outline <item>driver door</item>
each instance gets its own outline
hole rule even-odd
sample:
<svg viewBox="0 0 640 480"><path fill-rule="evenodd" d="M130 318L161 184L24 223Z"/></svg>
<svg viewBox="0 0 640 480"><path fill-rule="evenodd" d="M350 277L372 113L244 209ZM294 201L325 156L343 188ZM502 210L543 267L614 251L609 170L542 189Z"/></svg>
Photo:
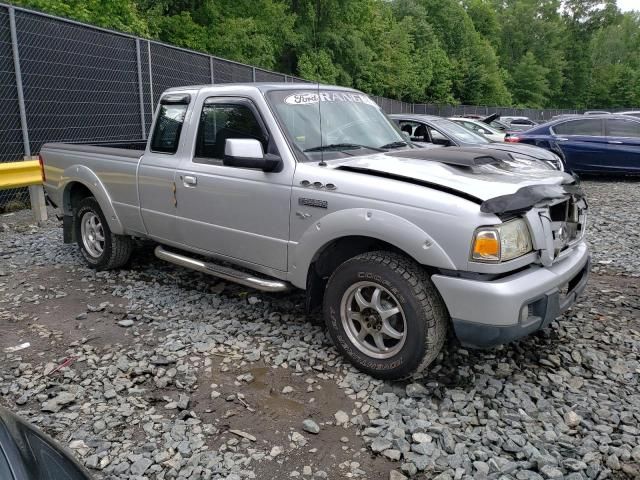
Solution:
<svg viewBox="0 0 640 480"><path fill-rule="evenodd" d="M223 165L226 139L255 139L261 141L265 153L278 153L267 129L252 101L246 98L226 97L212 97L205 100L200 111L195 113L199 118L194 156L183 160L176 172L177 226L183 244L197 250L281 271L287 271L287 250L289 235L290 202L293 171L286 166L279 172L266 172L259 170Z"/></svg>

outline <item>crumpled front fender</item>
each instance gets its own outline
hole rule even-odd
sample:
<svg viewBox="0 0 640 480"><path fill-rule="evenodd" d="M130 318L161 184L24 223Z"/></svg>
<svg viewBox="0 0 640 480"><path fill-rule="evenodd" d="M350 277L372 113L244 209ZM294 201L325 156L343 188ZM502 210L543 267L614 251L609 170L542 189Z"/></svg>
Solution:
<svg viewBox="0 0 640 480"><path fill-rule="evenodd" d="M289 282L300 288L305 288L308 271L310 266L324 246L333 241L344 237L359 236L371 238L386 242L403 251L417 262L428 266L447 269L456 269L455 265L441 246L437 244L431 236L416 225L401 217L384 211L364 208L353 208L337 211L329 214L310 225L297 242L292 242L290 253L290 272Z"/></svg>

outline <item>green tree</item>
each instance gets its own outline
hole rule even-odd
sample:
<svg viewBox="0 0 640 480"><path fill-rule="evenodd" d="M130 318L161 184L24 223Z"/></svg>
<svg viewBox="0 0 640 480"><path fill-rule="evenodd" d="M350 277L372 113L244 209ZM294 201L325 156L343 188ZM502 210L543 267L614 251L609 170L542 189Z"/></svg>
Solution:
<svg viewBox="0 0 640 480"><path fill-rule="evenodd" d="M590 46L591 54L591 79L588 103L592 107L603 108L627 107L640 105L640 13L626 13L620 17L620 21L599 29L592 37Z"/></svg>
<svg viewBox="0 0 640 480"><path fill-rule="evenodd" d="M340 73L339 69L334 64L330 53L325 50L320 50L316 49L303 53L298 60L298 72L300 76L306 79L329 84L336 83Z"/></svg>
<svg viewBox="0 0 640 480"><path fill-rule="evenodd" d="M221 56L270 69L281 68L282 52L298 42L298 35L294 32L295 18L284 2L277 0L207 0L199 13L198 21L206 26L210 36L209 51Z"/></svg>
<svg viewBox="0 0 640 480"><path fill-rule="evenodd" d="M510 96L504 82L504 73L500 67L498 58L493 47L475 28L472 20L462 5L455 0L415 0L423 6L428 15L428 19L448 55L452 65L452 91L454 97L462 103L479 104L510 104Z"/></svg>
<svg viewBox="0 0 640 480"><path fill-rule="evenodd" d="M107 28L143 36L149 36L148 24L134 2L127 0L15 0L11 3L39 10L56 15L69 18Z"/></svg>
<svg viewBox="0 0 640 480"><path fill-rule="evenodd" d="M477 31L490 42L495 49L499 52L501 45L501 37L502 29L496 6L489 0L464 0L463 4Z"/></svg>
<svg viewBox="0 0 640 480"><path fill-rule="evenodd" d="M159 16L152 21L151 29L156 32L159 39L165 42L182 47L202 51L207 51L209 38L208 33L206 28L196 23L189 12L185 11L178 14L169 16Z"/></svg>
<svg viewBox="0 0 640 480"><path fill-rule="evenodd" d="M513 69L509 84L513 97L514 102L517 106L524 107L540 108L544 107L547 102L547 96L549 92L549 83L547 79L548 69L540 65L531 51L524 55Z"/></svg>
<svg viewBox="0 0 640 480"><path fill-rule="evenodd" d="M413 40L413 47L410 55L417 74L416 82L421 90L410 100L420 102L453 103L454 99L452 92L452 79L453 75L451 62L432 26L428 21L428 16L424 7L413 0L402 0L394 2L394 15L402 23Z"/></svg>
<svg viewBox="0 0 640 480"><path fill-rule="evenodd" d="M282 51L298 40L293 28L295 19L282 2L277 0L180 0L176 1L166 0L158 3L152 2L147 3L151 31L160 39L181 46L209 52L219 56L269 69L280 68Z"/></svg>
<svg viewBox="0 0 640 480"><path fill-rule="evenodd" d="M585 108L589 106L590 91L593 70L591 61L592 51L591 37L599 29L615 23L618 18L619 14L615 4L615 0L563 0L564 20L567 30L566 66L565 71L564 94L561 100L562 106L574 108Z"/></svg>
<svg viewBox="0 0 640 480"><path fill-rule="evenodd" d="M554 104L563 94L565 62L566 34L560 13L561 0L502 0L497 4L497 10L502 28L501 33L501 45L500 54L501 64L509 73L512 78L517 75L516 68L522 68L521 63L524 56L529 52L533 55L537 64L546 68L546 79L547 87L543 98L538 98L535 103L544 106ZM514 99L523 96L512 91Z"/></svg>
<svg viewBox="0 0 640 480"><path fill-rule="evenodd" d="M300 35L300 41L290 51L288 57L290 65L295 66L301 75L308 73L310 68L316 68L320 79L362 89L370 93L408 100L422 99L429 79L424 77L413 54L416 39L411 35L412 21L395 18L390 4L376 0L352 0L348 1L328 0L299 0L290 2L291 9L296 16L296 30Z"/></svg>
<svg viewBox="0 0 640 480"><path fill-rule="evenodd" d="M238 61L319 81L357 87L371 93L416 102L435 102L577 108L596 107L608 108L640 105L640 13L620 13L614 0L14 0L18 4L103 27L156 39Z"/></svg>

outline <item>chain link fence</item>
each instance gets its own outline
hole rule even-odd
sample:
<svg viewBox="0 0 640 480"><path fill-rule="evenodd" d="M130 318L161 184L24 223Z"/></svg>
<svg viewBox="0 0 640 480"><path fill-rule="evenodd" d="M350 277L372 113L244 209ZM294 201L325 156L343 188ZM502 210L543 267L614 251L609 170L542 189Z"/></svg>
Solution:
<svg viewBox="0 0 640 480"><path fill-rule="evenodd" d="M0 4L0 97L3 109L0 119L0 162L21 160L24 156L37 154L43 143L55 141L124 141L145 138L150 128L154 109L160 95L167 88L185 85L240 82L310 82L300 78L255 67L197 52L92 26L13 6ZM537 120L548 119L557 114L576 112L567 110L545 110L466 106L445 106L409 103L382 97L372 97L388 113L425 113L446 116L475 114L488 115L497 111L504 115L523 115ZM13 202L26 199L26 189L0 191L0 212Z"/></svg>

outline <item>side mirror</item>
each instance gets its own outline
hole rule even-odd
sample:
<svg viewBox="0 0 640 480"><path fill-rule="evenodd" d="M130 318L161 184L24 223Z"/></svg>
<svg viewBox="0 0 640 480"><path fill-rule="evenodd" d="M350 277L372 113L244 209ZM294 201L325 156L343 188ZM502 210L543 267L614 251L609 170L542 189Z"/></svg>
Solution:
<svg viewBox="0 0 640 480"><path fill-rule="evenodd" d="M241 168L256 169L262 170L266 172L270 172L278 170L282 163L281 157L271 154L264 154L262 145L257 139L227 139L225 143L225 153L223 161L223 165L231 167Z"/></svg>

